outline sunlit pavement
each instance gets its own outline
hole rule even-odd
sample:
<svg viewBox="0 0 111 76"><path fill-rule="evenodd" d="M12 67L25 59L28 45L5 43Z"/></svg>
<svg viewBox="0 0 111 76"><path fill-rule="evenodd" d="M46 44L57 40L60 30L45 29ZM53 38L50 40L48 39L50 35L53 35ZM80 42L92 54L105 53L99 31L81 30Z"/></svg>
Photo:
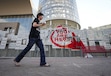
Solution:
<svg viewBox="0 0 111 76"><path fill-rule="evenodd" d="M21 62L21 66L19 67L15 67L14 64L13 59L15 58L2 58L4 57L0 58L0 76L111 76L111 58L100 57L98 58L88 58L72 57L47 57L47 62L51 64L51 67L40 67L39 64L39 60L38 56L36 59L36 57L32 58L25 57Z"/></svg>

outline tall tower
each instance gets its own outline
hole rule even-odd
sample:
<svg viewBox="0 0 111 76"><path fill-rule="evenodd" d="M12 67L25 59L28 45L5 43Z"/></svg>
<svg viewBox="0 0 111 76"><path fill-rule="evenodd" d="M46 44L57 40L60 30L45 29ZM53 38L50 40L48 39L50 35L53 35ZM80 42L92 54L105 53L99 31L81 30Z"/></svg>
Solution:
<svg viewBox="0 0 111 76"><path fill-rule="evenodd" d="M80 29L81 28L79 22L79 18L76 4L76 0L39 0L39 12L41 12L45 15L44 19L46 20L47 24L47 26L43 28L53 27L51 28L53 28L59 25L61 25L69 27L75 29Z"/></svg>

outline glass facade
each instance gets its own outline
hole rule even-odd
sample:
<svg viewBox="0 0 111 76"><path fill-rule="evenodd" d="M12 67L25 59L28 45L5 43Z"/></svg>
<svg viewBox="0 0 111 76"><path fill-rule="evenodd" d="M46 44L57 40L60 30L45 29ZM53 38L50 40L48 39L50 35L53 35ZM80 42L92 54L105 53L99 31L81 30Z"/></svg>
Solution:
<svg viewBox="0 0 111 76"><path fill-rule="evenodd" d="M27 34L31 31L30 30L32 21L32 15L22 15L24 16L20 15L18 16L1 16L0 18L0 22L16 22L20 23L18 34L22 34L20 33L24 34L22 33Z"/></svg>
<svg viewBox="0 0 111 76"><path fill-rule="evenodd" d="M74 21L78 23L79 23L79 18L77 8L76 1L74 0L40 0L39 4L40 10L43 14L44 12L44 14L46 17L45 16L46 19L44 20L58 19L65 19Z"/></svg>

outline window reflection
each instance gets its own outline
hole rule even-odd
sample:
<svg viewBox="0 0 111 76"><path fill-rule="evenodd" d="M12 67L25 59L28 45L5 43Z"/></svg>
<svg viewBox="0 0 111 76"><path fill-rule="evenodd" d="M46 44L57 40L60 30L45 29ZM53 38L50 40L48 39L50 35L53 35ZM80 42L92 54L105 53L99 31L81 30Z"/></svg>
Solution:
<svg viewBox="0 0 111 76"><path fill-rule="evenodd" d="M0 17L0 22L4 22L2 21L9 22L19 22L20 24L19 32L26 31L26 33L29 33L30 31L32 20L32 16L30 14L29 16L27 15L25 16L4 16Z"/></svg>

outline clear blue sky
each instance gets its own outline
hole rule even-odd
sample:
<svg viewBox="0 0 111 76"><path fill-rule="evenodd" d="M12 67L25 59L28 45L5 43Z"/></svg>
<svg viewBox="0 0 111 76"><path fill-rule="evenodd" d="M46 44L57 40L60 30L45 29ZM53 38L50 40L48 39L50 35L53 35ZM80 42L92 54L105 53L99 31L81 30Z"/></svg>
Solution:
<svg viewBox="0 0 111 76"><path fill-rule="evenodd" d="M80 24L82 28L82 29L87 28L89 27L87 26L90 26L94 28L95 27L101 26L104 25L111 24L111 0L76 0L78 9L79 16L80 20ZM37 9L38 8L38 4L39 0L33 0L34 5Z"/></svg>

